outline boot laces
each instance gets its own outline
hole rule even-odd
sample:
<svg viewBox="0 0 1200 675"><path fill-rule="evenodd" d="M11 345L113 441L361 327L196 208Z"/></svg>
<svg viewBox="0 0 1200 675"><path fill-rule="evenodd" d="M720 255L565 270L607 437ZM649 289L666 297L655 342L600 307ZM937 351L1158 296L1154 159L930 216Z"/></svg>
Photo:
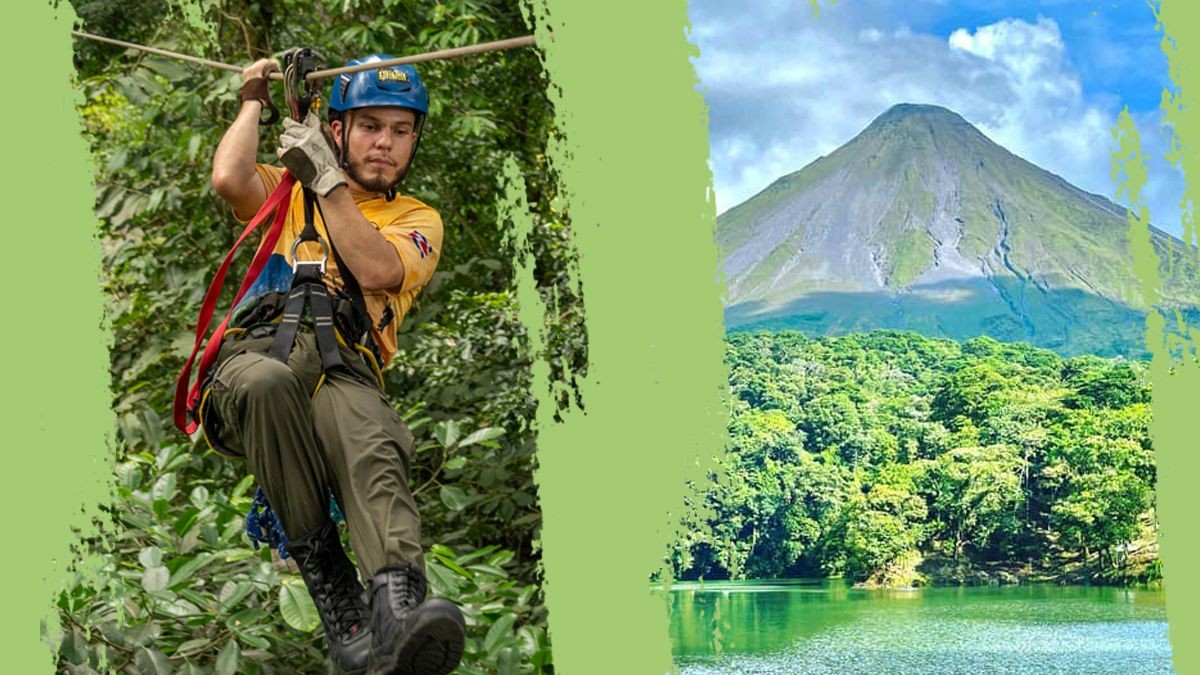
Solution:
<svg viewBox="0 0 1200 675"><path fill-rule="evenodd" d="M363 617L357 602L358 592L352 570L346 565L340 565L335 552L326 547L324 542L314 541L311 549L306 552L303 563L310 572L311 579L316 585L313 595L321 615L328 621L327 632L335 634L343 640L348 640L358 634L362 627Z"/></svg>
<svg viewBox="0 0 1200 675"><path fill-rule="evenodd" d="M411 609L417 607L424 601L426 593L425 581L414 568L403 569L400 573L390 575L388 587L390 604L394 607Z"/></svg>

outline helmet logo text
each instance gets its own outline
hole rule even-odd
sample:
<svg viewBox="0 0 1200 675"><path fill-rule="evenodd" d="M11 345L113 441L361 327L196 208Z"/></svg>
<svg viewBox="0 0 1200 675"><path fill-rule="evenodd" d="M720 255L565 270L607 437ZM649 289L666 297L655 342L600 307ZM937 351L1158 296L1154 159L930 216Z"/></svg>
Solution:
<svg viewBox="0 0 1200 675"><path fill-rule="evenodd" d="M410 80L407 72L395 70L386 69L378 71L378 80L381 82L402 82L406 83Z"/></svg>

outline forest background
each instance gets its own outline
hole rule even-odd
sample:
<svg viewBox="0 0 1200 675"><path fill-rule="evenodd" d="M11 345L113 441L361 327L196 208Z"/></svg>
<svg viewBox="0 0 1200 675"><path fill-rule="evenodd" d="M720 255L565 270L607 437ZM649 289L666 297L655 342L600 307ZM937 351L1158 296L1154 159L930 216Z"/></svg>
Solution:
<svg viewBox="0 0 1200 675"><path fill-rule="evenodd" d="M532 4L552 22L557 38L546 54L570 119L565 131L573 146L591 149L573 156L568 185L586 199L573 202L573 221L606 225L575 229L581 248L593 262L587 266L589 327L613 328L589 335L592 381L603 372L606 398L589 397L588 419L572 415L542 451L575 442L575 450L599 447L621 431L612 425L658 420L644 435L653 437L659 427L682 447L693 442L711 411L697 401L711 374L695 347L719 324L719 307L709 283L715 263L710 253L711 203L704 209L703 118L683 31L687 21L682 7L549 2ZM10 440L35 452L13 453L9 466L23 477L4 490L6 514L36 509L36 517L9 520L10 536L21 543L21 555L8 557L4 570L21 583L9 589L7 662L27 673L45 669L48 656L44 641L29 627L46 613L48 590L62 582L70 525L87 521L79 506L103 496L107 432L112 420L98 363L108 362L98 308L90 164L79 140L75 98L65 76L72 44L62 9L38 4L8 7L0 47L10 63L24 63L32 53L45 57L44 67L14 69L10 86L48 103L36 116L27 105L7 106L10 150L21 162L4 184L13 223L45 223L45 204L54 202L61 218L56 227L9 227L10 245L29 251L55 251L58 268L49 277L45 255L16 256L8 262L14 279L37 279L58 296L49 306L42 294L18 293L11 297L13 315L52 318L58 331L6 331L3 340L10 353L25 355L8 364L8 377L22 392L5 407ZM669 532L648 533L638 525L665 503L680 471L665 475L663 468L678 460L675 444L667 443L646 454L639 446L608 445L618 464L634 461L643 471L626 476L625 500L609 504L608 517L625 514L623 555L596 558L585 544L614 532L605 520L585 520L588 527L559 531L544 555L559 551L553 570L562 604L554 608L555 660L578 673L611 672L614 655L608 642L589 641L586 620L601 622L629 648L618 656L631 669L660 672L667 650L665 631L644 629L662 624L660 607L629 604L642 593L646 557L658 558ZM1197 385L1197 371L1186 364L1167 378L1168 361L1155 356L1154 429L1160 471L1158 496L1167 576L1200 554L1185 532L1187 514L1195 511L1192 393ZM1171 585L1170 619L1176 669L1187 673L1199 663L1186 638L1200 626L1198 591L1183 577ZM1196 59L1188 26L1198 25L1195 8L1172 0L1163 3L1161 17L1174 69ZM587 472L558 472L542 486L577 499L601 489L591 465ZM639 99L653 94L656 106L643 108L637 122L612 133L629 100L613 98L611 73L623 73L625 92ZM1171 114L1175 133L1184 141L1197 135L1194 107ZM1200 87L1193 68L1171 72L1183 95ZM76 376L70 388L44 377L49 362ZM641 50L607 50L615 33L640 46ZM670 245L673 267L649 265ZM625 283L631 268L639 269L637 294ZM600 563L612 584L594 584ZM1194 166L1195 151L1182 152L1184 169ZM645 153L660 144L675 148L671 153ZM68 424L52 411L73 410ZM632 320L643 330L617 332Z"/></svg>
<svg viewBox="0 0 1200 675"><path fill-rule="evenodd" d="M58 600L64 631L59 669L68 672L315 672L324 657L318 619L300 578L272 564L269 549L251 550L242 528L254 487L241 462L225 460L169 427L172 383L191 345L199 302L213 271L240 229L209 185L211 153L236 112L241 76L88 41L76 42L75 64L86 101L79 110L92 151L112 346L111 361L113 408L117 417L117 484L108 534L82 544L101 556L98 573L81 576ZM582 302L569 273L575 261L570 233L556 207L556 177L545 156L556 132L541 63L533 49L521 49L418 66L431 92L431 116L404 191L438 208L448 229L439 271L399 329L400 351L385 374L388 392L417 436L418 453L412 480L421 513L432 593L462 603L471 628L463 672L544 672L552 663L538 576L540 513L532 480L536 402L530 388L531 345L517 314L514 274L517 255L533 255L537 286L549 306L541 342L555 382L586 372ZM80 0L74 4L84 31L226 62L247 63L294 46L311 46L328 57L330 68L362 54L431 51L530 33L516 4L461 1L425 5L388 0L218 3L208 10L211 31L189 26L166 1L139 4ZM515 250L502 200L506 161L518 167L533 224L532 251ZM277 126L263 128L260 161L271 163Z"/></svg>
<svg viewBox="0 0 1200 675"><path fill-rule="evenodd" d="M727 351L733 400L729 453L722 458L725 479L700 496L708 516L694 517L673 554L674 573L684 579L815 577L839 576L869 586L1014 583L1040 580L1061 583L1149 583L1161 580L1154 503L1155 468L1150 436L1150 392L1142 362L1086 356L1064 358L1049 350L982 337L963 342L923 337L913 332L881 331L820 339L785 331L730 334Z"/></svg>
<svg viewBox="0 0 1200 675"><path fill-rule="evenodd" d="M1045 339L1042 327L1004 332L987 309L935 302L917 308L903 306L942 280L938 254L910 256L909 242L892 223L925 221L905 198L911 177L924 204L945 203L968 228L984 220L965 206L976 192L966 181L985 169L984 149L951 134L949 117L902 127L902 100L971 110L1016 147L1084 167L1062 176L1082 176L1121 203L1152 204L1154 221L1194 242L1189 222L1178 222L1178 197L1155 197L1177 181L1168 125L1177 92L1161 90L1174 44L1154 30L1155 7L1139 2L1092 8L1088 3L970 3L905 5L867 1L834 6L819 19L793 6L770 4L735 10L719 3L692 3L702 54L697 64L712 110L711 142L718 201L733 206L718 218L718 246L726 246L731 331L742 331L751 316L762 326L800 327L813 336L882 325L965 339L982 332L1003 340ZM837 576L868 585L908 586L926 583L999 583L1032 580L1078 583L1154 581L1159 577L1147 363L1073 356L1106 348L1054 345L1060 354L982 339L956 343L884 331L809 341L794 333L731 335L726 346L733 401L726 481L704 498L710 514L690 520L692 534L675 548L675 574L691 579ZM1147 253L1140 261L1144 287L1135 286L1128 253L1092 271L1092 278L1114 274L1144 308L1156 303L1142 221L1152 215L1135 211L1126 219L1109 216L1101 250ZM1006 165L998 179L1021 187L995 193L994 207L1015 197L1048 209L1055 200L1033 188L1025 167ZM1057 256L1054 227L1061 214L1021 218L1037 255ZM882 260L885 290L871 297L889 318L877 322L855 275ZM1060 309L1077 339L1100 313L1064 296ZM1089 139L1086 152L1055 152L1055 125L1075 127ZM1148 338L1156 346L1143 314L1132 317L1125 354L1140 358ZM911 259L929 276L923 290L897 281L889 264ZM989 44L983 59L961 52L958 42L972 32ZM1114 95L1092 73L1125 72ZM1098 342L1114 341L1115 322L1097 321ZM1095 127L1064 122L1079 108L1091 112ZM1145 127L1138 152L1129 152L1133 119ZM939 195L930 176L946 176L955 189ZM979 159L970 169L947 169L969 155ZM852 119L879 117L839 148L860 125ZM967 331L949 327L958 320L980 322ZM917 226L915 241L939 240ZM881 142L858 154L866 137ZM1166 277L1184 267L1162 265Z"/></svg>

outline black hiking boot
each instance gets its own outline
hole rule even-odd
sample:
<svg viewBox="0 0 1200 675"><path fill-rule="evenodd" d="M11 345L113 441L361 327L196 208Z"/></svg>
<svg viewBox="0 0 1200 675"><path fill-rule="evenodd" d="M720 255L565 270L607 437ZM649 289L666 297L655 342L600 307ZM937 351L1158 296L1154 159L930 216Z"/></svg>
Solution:
<svg viewBox="0 0 1200 675"><path fill-rule="evenodd" d="M363 599L363 588L357 577L357 571L347 556L335 525L330 521L320 528L289 542L285 547L290 556L295 559L324 626L331 661L340 671L349 675L361 675L366 672L370 647L370 639L367 627L369 614Z"/></svg>
<svg viewBox="0 0 1200 675"><path fill-rule="evenodd" d="M456 668L462 656L465 639L465 622L458 607L446 599L425 600L427 586L423 572L411 563L383 567L369 582L368 589L371 606L371 643L369 670L370 675L446 675Z"/></svg>

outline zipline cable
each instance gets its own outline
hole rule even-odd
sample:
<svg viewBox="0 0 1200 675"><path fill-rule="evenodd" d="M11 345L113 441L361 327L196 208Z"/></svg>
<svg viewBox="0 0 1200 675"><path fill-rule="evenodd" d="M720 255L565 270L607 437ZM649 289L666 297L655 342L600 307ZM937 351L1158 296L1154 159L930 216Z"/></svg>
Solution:
<svg viewBox="0 0 1200 675"><path fill-rule="evenodd" d="M537 41L533 35L423 53L355 66L313 71L307 75L306 81L311 82L324 78L366 70L452 58L534 45ZM170 51L72 30L72 36L115 45L212 67L239 73L243 71L243 67ZM283 73L273 70L269 75L270 79L278 80L283 78Z"/></svg>
<svg viewBox="0 0 1200 675"><path fill-rule="evenodd" d="M170 57L190 62L240 73L245 69L242 67L183 54L100 36L73 30L70 34L75 37L84 38L164 56Z"/></svg>
<svg viewBox="0 0 1200 675"><path fill-rule="evenodd" d="M453 58L492 51L504 50L536 44L536 38L531 35L473 45L430 52L365 64L314 71L306 76L308 81L371 69L384 68L395 65L419 63L428 61Z"/></svg>

